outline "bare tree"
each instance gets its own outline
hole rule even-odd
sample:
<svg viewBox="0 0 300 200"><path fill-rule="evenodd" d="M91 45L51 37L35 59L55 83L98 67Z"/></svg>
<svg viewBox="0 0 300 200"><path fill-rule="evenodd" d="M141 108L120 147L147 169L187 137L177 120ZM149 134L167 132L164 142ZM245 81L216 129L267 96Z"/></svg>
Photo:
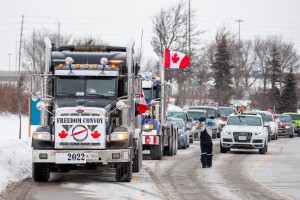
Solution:
<svg viewBox="0 0 300 200"><path fill-rule="evenodd" d="M35 74L37 74L43 71L44 61L44 39L47 35L54 44L58 42L59 39L60 44L65 45L69 43L71 36L64 36L60 35L58 39L58 35L56 32L52 32L48 30L42 29L44 30L33 31L28 37L24 39L22 52L23 50L23 54L22 61L22 65L24 69L31 72Z"/></svg>
<svg viewBox="0 0 300 200"><path fill-rule="evenodd" d="M192 68L197 67L197 63L194 62L194 59L199 51L200 36L201 32L197 28L194 22L195 18L194 11L190 11L190 24L188 24L189 20L188 16L189 12L187 8L186 3L182 1L176 5L171 7L167 9L161 9L159 13L153 18L153 29L154 35L151 42L155 52L159 56L163 56L164 49L170 49L182 52L190 56L191 62L189 69L185 70L185 72L182 70L178 71L166 70L166 80L170 80L174 83L177 83L179 93L185 90L183 82L190 82L190 79L186 79L191 76ZM187 98L180 98L184 96L179 94L179 104L184 104L183 100Z"/></svg>

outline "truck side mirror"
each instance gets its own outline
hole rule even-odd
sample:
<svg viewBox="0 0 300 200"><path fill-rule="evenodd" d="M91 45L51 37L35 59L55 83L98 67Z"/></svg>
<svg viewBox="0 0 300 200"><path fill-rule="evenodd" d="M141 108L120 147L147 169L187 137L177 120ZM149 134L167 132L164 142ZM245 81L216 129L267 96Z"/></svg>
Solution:
<svg viewBox="0 0 300 200"><path fill-rule="evenodd" d="M118 110L122 110L125 106L125 105L124 101L121 101L121 100L117 102L116 105L116 106Z"/></svg>
<svg viewBox="0 0 300 200"><path fill-rule="evenodd" d="M44 108L46 107L44 102L42 101L41 101L36 104L36 108L41 111L42 110L46 109Z"/></svg>

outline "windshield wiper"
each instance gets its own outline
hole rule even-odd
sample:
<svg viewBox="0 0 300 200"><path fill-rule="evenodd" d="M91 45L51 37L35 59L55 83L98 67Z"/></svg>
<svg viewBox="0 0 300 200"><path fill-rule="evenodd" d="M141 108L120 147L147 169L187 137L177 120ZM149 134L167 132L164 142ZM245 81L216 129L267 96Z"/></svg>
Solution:
<svg viewBox="0 0 300 200"><path fill-rule="evenodd" d="M87 94L87 96L96 96L101 97L107 99L108 99L110 98L106 96L98 93L90 93L92 94Z"/></svg>

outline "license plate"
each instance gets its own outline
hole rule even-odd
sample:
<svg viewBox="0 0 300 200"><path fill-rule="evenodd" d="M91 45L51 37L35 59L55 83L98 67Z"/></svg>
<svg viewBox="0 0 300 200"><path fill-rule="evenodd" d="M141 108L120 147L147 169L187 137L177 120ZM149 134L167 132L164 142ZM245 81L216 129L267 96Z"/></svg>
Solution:
<svg viewBox="0 0 300 200"><path fill-rule="evenodd" d="M56 163L59 164L79 164L86 163L86 154L84 153L56 153Z"/></svg>
<svg viewBox="0 0 300 200"><path fill-rule="evenodd" d="M239 136L239 140L246 140L246 136Z"/></svg>

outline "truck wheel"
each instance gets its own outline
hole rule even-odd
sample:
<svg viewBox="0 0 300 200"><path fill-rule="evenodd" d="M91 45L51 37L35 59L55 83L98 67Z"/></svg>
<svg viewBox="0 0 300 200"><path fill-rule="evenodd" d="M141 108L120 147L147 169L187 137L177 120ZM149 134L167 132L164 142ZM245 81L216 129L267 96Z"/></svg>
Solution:
<svg viewBox="0 0 300 200"><path fill-rule="evenodd" d="M267 151L267 144L265 141L265 144L263 148L261 149L259 149L259 154L265 154Z"/></svg>
<svg viewBox="0 0 300 200"><path fill-rule="evenodd" d="M163 138L161 134L161 137L159 139L159 145L151 145L150 148L150 156L151 160L161 160L163 156Z"/></svg>
<svg viewBox="0 0 300 200"><path fill-rule="evenodd" d="M290 138L294 138L294 133L293 133L288 137Z"/></svg>
<svg viewBox="0 0 300 200"><path fill-rule="evenodd" d="M170 137L168 142L169 144L167 154L169 156L174 156L175 152L175 146L176 148L175 144L174 140L175 142L175 128L174 130L172 126L172 132L170 133L171 137Z"/></svg>
<svg viewBox="0 0 300 200"><path fill-rule="evenodd" d="M127 163L119 164L116 166L116 173L115 177L118 182L130 182L132 178L132 166L131 162Z"/></svg>
<svg viewBox="0 0 300 200"><path fill-rule="evenodd" d="M50 176L50 168L48 163L33 163L32 170L32 174L34 181L41 182L47 182L49 180Z"/></svg>
<svg viewBox="0 0 300 200"><path fill-rule="evenodd" d="M178 154L177 153L178 147L178 134L176 130L174 133L174 146L173 144L174 148L174 155Z"/></svg>
<svg viewBox="0 0 300 200"><path fill-rule="evenodd" d="M223 147L222 146L220 143L220 152L223 153L227 153L228 149Z"/></svg>
<svg viewBox="0 0 300 200"><path fill-rule="evenodd" d="M142 141L140 137L138 144L138 148L137 152L134 157L133 159L133 163L132 170L134 172L139 172L141 168L142 164Z"/></svg>

